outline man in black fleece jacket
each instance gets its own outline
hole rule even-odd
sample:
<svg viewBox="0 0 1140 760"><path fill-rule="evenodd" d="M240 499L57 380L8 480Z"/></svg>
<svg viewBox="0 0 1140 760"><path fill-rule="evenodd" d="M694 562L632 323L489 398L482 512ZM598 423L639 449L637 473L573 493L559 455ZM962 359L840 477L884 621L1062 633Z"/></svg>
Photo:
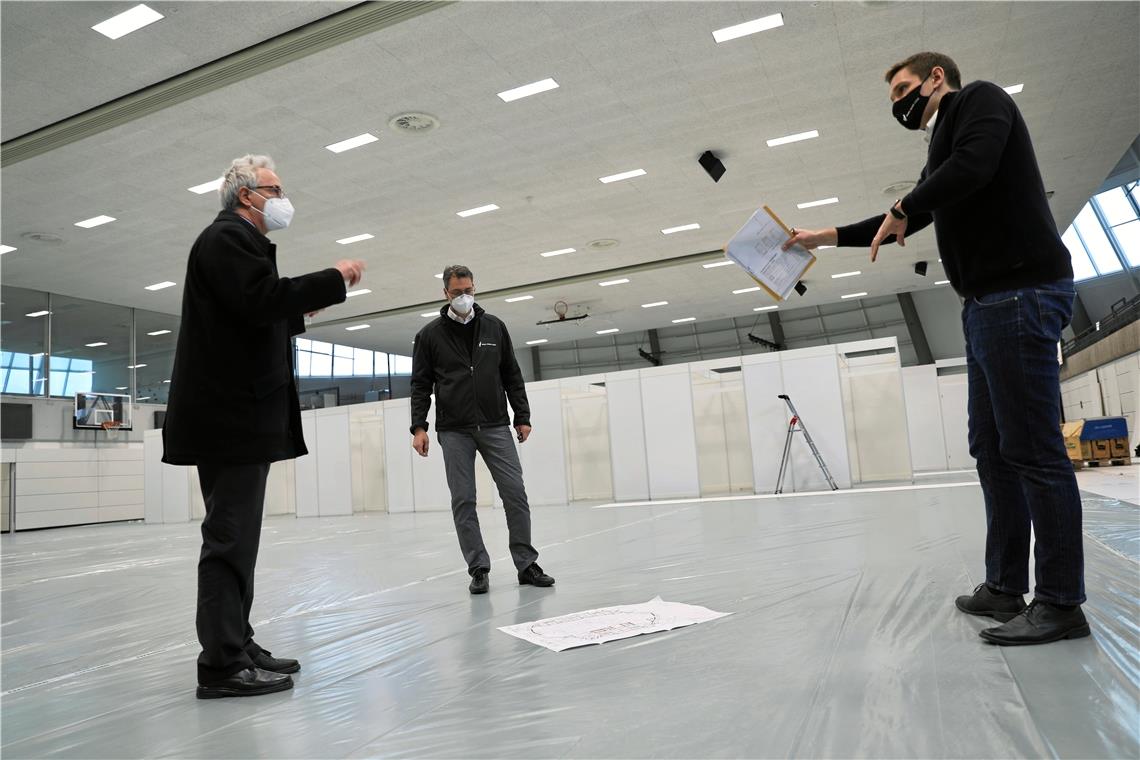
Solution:
<svg viewBox="0 0 1140 760"><path fill-rule="evenodd" d="M538 554L531 542L531 517L517 448L511 436L507 405L508 398L514 413L514 426L518 442L523 444L531 434L530 413L524 382L505 323L476 306L473 273L465 266L450 266L443 272L444 294L448 302L440 311L440 316L420 331L414 342L411 393L413 448L422 457L429 456L428 416L433 394L436 402L436 428L443 453L456 533L472 579L469 589L472 594L487 593L490 559L482 538L476 508L475 456L478 451L489 469L503 501L508 526L510 549L520 584L547 588L556 582L537 565Z"/></svg>
<svg viewBox="0 0 1140 760"><path fill-rule="evenodd" d="M947 55L921 52L891 67L886 74L894 116L906 128L928 132L928 159L915 188L883 214L854 224L822 230L794 230L788 245L870 246L873 262L882 244L905 244L905 237L933 223L939 249L950 282L965 302L962 317L967 346L970 450L976 461L987 513L986 582L955 602L962 612L993 618L1004 624L979 633L988 642L1004 645L1038 644L1090 635L1080 605L1085 601L1081 500L1060 432L1060 385L1056 349L1062 330L1070 321L1075 293L1070 256L1056 230L1025 121L1009 95L995 84L978 80L962 88L957 66ZM1026 605L1031 524L1036 537L1036 584L1033 603Z"/></svg>

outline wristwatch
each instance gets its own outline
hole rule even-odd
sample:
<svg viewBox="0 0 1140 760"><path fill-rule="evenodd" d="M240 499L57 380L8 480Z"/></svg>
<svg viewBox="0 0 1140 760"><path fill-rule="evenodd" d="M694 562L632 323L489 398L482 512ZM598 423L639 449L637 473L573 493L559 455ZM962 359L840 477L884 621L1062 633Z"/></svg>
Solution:
<svg viewBox="0 0 1140 760"><path fill-rule="evenodd" d="M908 217L898 207L901 202L901 198L896 200L889 210L890 214L897 220L904 220Z"/></svg>

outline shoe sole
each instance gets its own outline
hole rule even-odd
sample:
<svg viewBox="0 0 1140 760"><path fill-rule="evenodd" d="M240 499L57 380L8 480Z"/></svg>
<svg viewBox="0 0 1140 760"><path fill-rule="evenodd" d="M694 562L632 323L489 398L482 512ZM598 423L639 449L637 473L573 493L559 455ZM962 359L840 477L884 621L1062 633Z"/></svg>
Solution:
<svg viewBox="0 0 1140 760"><path fill-rule="evenodd" d="M554 583L544 584L540 584L522 580L520 578L519 582L519 586L533 586L537 588L547 588L551 587L555 585Z"/></svg>
<svg viewBox="0 0 1140 760"><path fill-rule="evenodd" d="M469 592L473 595L482 595L487 593L489 589L488 588L478 589L474 589L469 587Z"/></svg>
<svg viewBox="0 0 1140 760"><path fill-rule="evenodd" d="M977 611L966 609L956 602L956 606L958 610L966 614L982 617L988 617L1003 623L1007 622L1018 616L1021 611L1013 612L985 611Z"/></svg>
<svg viewBox="0 0 1140 760"><path fill-rule="evenodd" d="M279 674L293 674L299 672L301 669L300 664L283 669L273 669L261 667L260 669Z"/></svg>
<svg viewBox="0 0 1140 760"><path fill-rule="evenodd" d="M198 699L213 699L235 697L246 697L259 696L293 689L293 683L290 678L278 685L255 690L245 690L226 688L199 686L196 695Z"/></svg>
<svg viewBox="0 0 1140 760"><path fill-rule="evenodd" d="M1062 640L1083 638L1091 635L1090 625L1086 624L1073 629L1062 634L1051 638L1031 641L1013 641L1003 640L999 638L988 636L985 630L978 634L986 641L992 644L1003 646L1025 646L1051 643Z"/></svg>

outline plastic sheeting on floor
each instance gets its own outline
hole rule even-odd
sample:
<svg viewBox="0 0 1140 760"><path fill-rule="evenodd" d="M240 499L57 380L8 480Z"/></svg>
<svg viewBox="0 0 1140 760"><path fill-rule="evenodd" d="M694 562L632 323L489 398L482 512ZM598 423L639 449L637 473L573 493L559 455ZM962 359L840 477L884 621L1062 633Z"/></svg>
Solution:
<svg viewBox="0 0 1140 760"><path fill-rule="evenodd" d="M328 519L273 518L265 522L254 616L259 644L304 663L294 691L259 698L196 701L194 617L198 526L103 526L4 536L2 546L2 752L5 758L42 757L523 757L1137 757L1140 753L1137 507L1117 502L1090 500L1086 543L1091 638L1008 650L985 644L976 633L993 622L958 614L952 600L981 581L984 520L979 490L958 488L880 493L851 492L808 498L592 509L583 506L534 510L543 567L559 580L553 589L518 588L508 559L502 512L480 514L495 561L489 595L471 598L448 514L367 515ZM497 628L606 605L641 602L655 595L735 613L698 626L556 654L502 634Z"/></svg>

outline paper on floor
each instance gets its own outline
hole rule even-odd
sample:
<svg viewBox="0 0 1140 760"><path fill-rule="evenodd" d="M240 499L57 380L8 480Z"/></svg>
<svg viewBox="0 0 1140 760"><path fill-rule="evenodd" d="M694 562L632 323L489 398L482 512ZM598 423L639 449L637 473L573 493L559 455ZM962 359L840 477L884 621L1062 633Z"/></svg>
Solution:
<svg viewBox="0 0 1140 760"><path fill-rule="evenodd" d="M712 611L704 607L664 601L658 596L646 603L626 605L594 609L526 623L502 627L498 630L557 652L573 648L586 646L684 627L717 619L732 614Z"/></svg>

